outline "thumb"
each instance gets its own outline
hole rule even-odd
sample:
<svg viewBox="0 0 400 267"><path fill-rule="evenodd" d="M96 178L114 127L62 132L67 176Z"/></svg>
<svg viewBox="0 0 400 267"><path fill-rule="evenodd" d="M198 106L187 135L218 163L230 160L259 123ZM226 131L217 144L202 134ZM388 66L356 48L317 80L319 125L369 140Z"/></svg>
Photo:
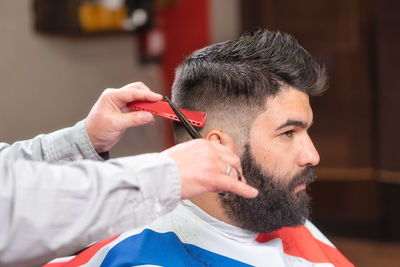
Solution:
<svg viewBox="0 0 400 267"><path fill-rule="evenodd" d="M123 113L118 115L118 123L120 128L125 129L127 128L136 126L150 123L154 122L154 118L152 114L148 112L142 111L132 111L134 112Z"/></svg>

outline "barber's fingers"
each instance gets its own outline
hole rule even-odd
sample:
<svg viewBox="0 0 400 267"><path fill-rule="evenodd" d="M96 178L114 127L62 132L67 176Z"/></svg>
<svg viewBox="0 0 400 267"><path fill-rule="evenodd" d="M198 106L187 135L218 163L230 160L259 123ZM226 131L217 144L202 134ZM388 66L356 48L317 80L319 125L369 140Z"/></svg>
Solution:
<svg viewBox="0 0 400 267"><path fill-rule="evenodd" d="M136 82L128 84L122 87L121 89L134 89L146 91L151 92L151 89L144 84L145 83L138 81L140 82Z"/></svg>
<svg viewBox="0 0 400 267"><path fill-rule="evenodd" d="M124 129L131 127L137 126L154 122L154 118L152 114L148 112L142 111L133 111L135 112L131 112L119 114L117 118L114 119L118 120L118 126Z"/></svg>
<svg viewBox="0 0 400 267"><path fill-rule="evenodd" d="M113 97L115 102L119 108L125 107L127 103L135 101L158 101L162 100L162 95L151 91L147 86L140 82L136 82L138 83L133 83L125 86L119 89L113 91L111 97Z"/></svg>
<svg viewBox="0 0 400 267"><path fill-rule="evenodd" d="M191 153L194 153L193 157L196 158L195 162L191 161L191 164L195 163L197 167L203 170L207 170L211 175L220 174L225 174L229 165L231 169L236 170L242 174L242 169L240 160L239 156L226 147L218 143L202 139L196 139L176 146L176 148L186 149L191 151ZM188 160L188 152L186 150L184 160Z"/></svg>
<svg viewBox="0 0 400 267"><path fill-rule="evenodd" d="M231 149L229 149L226 147L220 144L208 141L218 153L215 154L219 156L218 161L221 164L219 165L224 164L225 171L228 169L228 164L233 169L234 169L242 174L242 169L240 160L239 156L233 153L232 153Z"/></svg>
<svg viewBox="0 0 400 267"><path fill-rule="evenodd" d="M218 169L218 173L213 181L214 192L231 192L242 196L248 198L255 198L258 194L258 190L246 184L246 180L242 172L241 162L239 156L232 152L232 148L224 146L218 143L210 142L214 150L218 152L213 155L218 155L219 157L214 163Z"/></svg>
<svg viewBox="0 0 400 267"><path fill-rule="evenodd" d="M247 198L255 198L258 194L258 190L248 185L247 184L229 176L225 175L220 175L215 177L214 184L214 192L231 192L244 197Z"/></svg>
<svg viewBox="0 0 400 267"><path fill-rule="evenodd" d="M231 170L229 174L225 173L227 175L242 182L247 183L246 179L243 175L241 171L240 172L236 169L235 168L231 168Z"/></svg>

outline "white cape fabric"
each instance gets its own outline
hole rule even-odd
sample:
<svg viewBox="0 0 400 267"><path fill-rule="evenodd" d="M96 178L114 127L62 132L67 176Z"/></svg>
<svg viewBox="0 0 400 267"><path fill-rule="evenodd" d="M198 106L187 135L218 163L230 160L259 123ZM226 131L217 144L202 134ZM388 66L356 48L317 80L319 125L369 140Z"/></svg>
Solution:
<svg viewBox="0 0 400 267"><path fill-rule="evenodd" d="M313 266L319 267L326 266L353 266L311 222L306 221L305 225L293 228L286 227L274 232L266 234L256 234L220 221L210 216L189 201L182 201L175 210L165 216L160 218L147 227L125 232L120 235L94 245L76 256L57 259L44 266L48 267L73 266L224 266Z"/></svg>

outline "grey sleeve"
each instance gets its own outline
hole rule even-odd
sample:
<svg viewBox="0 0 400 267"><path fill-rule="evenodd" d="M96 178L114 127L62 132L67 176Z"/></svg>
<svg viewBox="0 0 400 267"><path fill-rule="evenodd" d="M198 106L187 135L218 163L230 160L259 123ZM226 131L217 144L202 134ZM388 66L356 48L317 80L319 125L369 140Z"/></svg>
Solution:
<svg viewBox="0 0 400 267"><path fill-rule="evenodd" d="M99 160L104 160L101 156L97 154L90 142L85 126L85 121L83 120L72 127L67 128L53 132L54 133L39 135L32 139L23 141L16 142L11 145L0 143L0 158L6 158L9 160L16 160L23 159L37 161L45 161L51 163L63 163L76 160L84 159Z"/></svg>
<svg viewBox="0 0 400 267"><path fill-rule="evenodd" d="M37 149L37 142L20 144L16 147L5 145L0 151L0 266L20 266L42 263L59 256L64 256L83 248L91 243L114 235L120 232L146 224L175 208L180 198L181 188L177 167L173 160L162 154L146 154L138 156L115 159L104 162L85 160L70 162L80 155L85 158L95 156L90 154L90 147L86 152L84 144L72 145L70 151L63 152L54 147L63 143L49 141L49 136L40 136L41 147L48 145L48 149ZM58 137L67 139L72 137L62 131ZM48 162L67 162L61 165ZM47 162L40 161L45 158Z"/></svg>

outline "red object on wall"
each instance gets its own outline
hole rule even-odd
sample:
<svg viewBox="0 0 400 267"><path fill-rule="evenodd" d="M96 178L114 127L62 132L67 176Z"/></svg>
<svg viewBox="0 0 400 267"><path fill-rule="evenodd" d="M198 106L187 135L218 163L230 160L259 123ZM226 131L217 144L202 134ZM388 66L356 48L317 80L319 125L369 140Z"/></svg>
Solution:
<svg viewBox="0 0 400 267"><path fill-rule="evenodd" d="M165 50L161 64L162 71L165 87L164 93L170 97L171 92L171 88L174 78L174 73L176 68L182 61L185 57L195 50L206 46L210 43L209 0L177 0L175 3L168 7L161 9L159 15L159 28L163 31L165 38ZM173 144L172 132L169 126L167 132L167 145L169 146Z"/></svg>

